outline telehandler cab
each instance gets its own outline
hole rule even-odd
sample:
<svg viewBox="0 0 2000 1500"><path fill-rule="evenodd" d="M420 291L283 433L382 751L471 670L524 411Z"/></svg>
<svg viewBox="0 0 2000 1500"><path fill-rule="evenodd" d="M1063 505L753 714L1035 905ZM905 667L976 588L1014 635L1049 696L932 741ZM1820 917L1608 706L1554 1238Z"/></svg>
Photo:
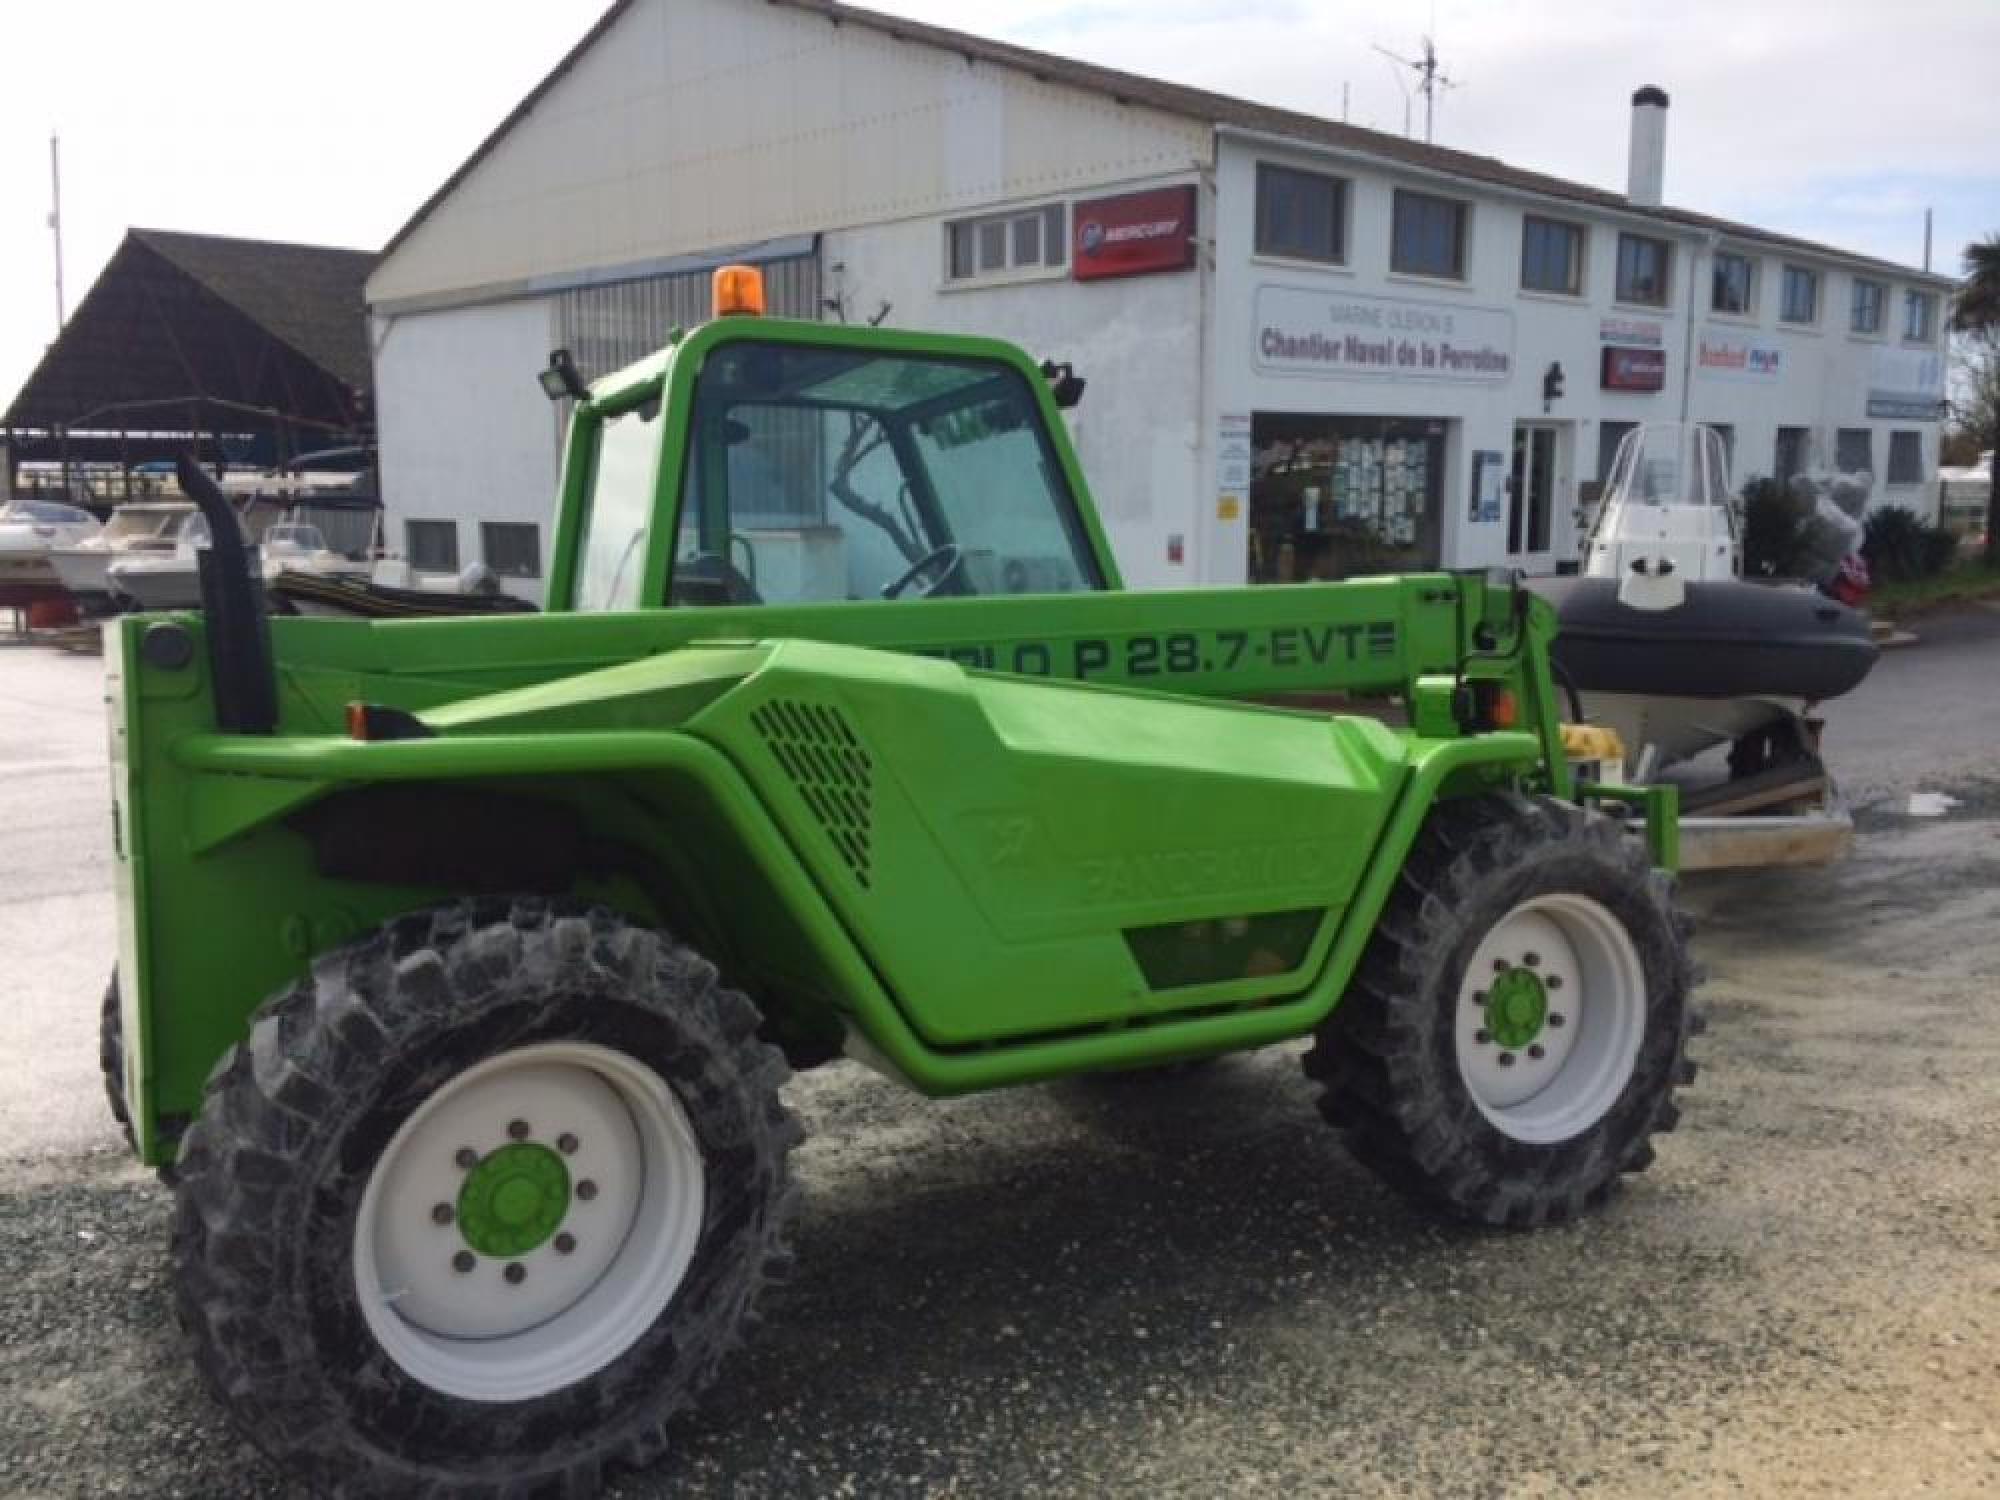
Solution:
<svg viewBox="0 0 2000 1500"><path fill-rule="evenodd" d="M780 1098L787 1072L845 1054L929 1096L1178 1062L1305 1037L1324 1112L1369 1168L1441 1213L1495 1227L1552 1224L1602 1202L1673 1124L1695 1018L1684 923L1671 904L1672 794L1589 785L1569 763L1547 656L1553 617L1508 577L1433 575L1251 589L1125 594L1044 373L1019 350L991 340L775 320L753 314L716 319L589 388L556 370L573 401L545 614L390 622L267 617L228 507L190 464L182 478L212 516L201 613L121 618L107 630L120 950L104 1031L108 1091L141 1156L175 1183L175 1296L203 1375L245 1434L310 1485L344 1495L588 1495L607 1465L648 1463L743 1333L761 1289L784 1274L798 1126ZM1328 711L1328 697L1392 703L1403 724Z"/></svg>

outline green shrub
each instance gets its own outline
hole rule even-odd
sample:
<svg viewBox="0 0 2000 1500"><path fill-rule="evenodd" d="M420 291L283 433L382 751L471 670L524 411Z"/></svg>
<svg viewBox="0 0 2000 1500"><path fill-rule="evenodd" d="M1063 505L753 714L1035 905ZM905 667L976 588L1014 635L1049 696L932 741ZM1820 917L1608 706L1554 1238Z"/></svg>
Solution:
<svg viewBox="0 0 2000 1500"><path fill-rule="evenodd" d="M1946 528L1931 525L1913 511L1904 506L1886 506L1869 512L1864 519L1863 551L1872 577L1883 580L1909 580L1934 576L1950 565L1956 554L1956 537Z"/></svg>
<svg viewBox="0 0 2000 1500"><path fill-rule="evenodd" d="M1804 566L1801 519L1794 504L1771 478L1753 478L1742 489L1744 524L1744 572L1750 576L1797 577Z"/></svg>

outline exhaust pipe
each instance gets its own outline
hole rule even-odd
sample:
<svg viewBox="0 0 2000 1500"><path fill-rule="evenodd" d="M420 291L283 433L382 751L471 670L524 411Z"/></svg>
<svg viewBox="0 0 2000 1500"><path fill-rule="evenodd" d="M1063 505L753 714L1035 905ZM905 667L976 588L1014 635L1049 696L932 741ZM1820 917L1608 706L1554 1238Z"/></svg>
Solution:
<svg viewBox="0 0 2000 1500"><path fill-rule="evenodd" d="M261 579L252 570L253 556L235 511L220 488L191 453L178 458L175 470L182 490L194 503L206 521L211 539L208 549L196 549L200 594L218 727L227 733L272 734L277 722L275 669Z"/></svg>

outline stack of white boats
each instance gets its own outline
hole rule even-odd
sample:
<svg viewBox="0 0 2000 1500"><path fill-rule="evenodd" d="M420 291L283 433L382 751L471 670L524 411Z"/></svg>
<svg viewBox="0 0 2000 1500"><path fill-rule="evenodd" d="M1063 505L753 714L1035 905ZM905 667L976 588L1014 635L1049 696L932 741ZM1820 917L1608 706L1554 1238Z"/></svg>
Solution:
<svg viewBox="0 0 2000 1500"><path fill-rule="evenodd" d="M197 607L199 602L198 561L209 540L207 525L191 503L181 498L135 500L118 507L104 525L83 508L39 500L18 500L0 508L0 607L20 607L68 596L87 617L125 609L155 610ZM330 549L317 525L286 519L266 526L256 541L266 584L281 575L357 583L368 581L371 564Z"/></svg>

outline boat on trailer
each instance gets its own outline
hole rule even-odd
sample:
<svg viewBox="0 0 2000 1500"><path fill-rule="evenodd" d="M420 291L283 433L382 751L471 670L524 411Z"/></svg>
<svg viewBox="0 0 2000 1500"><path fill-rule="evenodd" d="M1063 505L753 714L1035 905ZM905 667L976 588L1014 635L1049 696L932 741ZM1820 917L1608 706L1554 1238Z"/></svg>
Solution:
<svg viewBox="0 0 2000 1500"><path fill-rule="evenodd" d="M1685 864L1692 866L1823 862L1845 851L1853 829L1819 755L1818 705L1853 690L1870 672L1879 654L1867 616L1800 581L1748 581L1741 576L1741 544L1721 436L1700 424L1656 423L1636 428L1620 444L1586 548L1582 575L1533 580L1531 586L1557 609L1560 629L1552 654L1555 672L1578 697L1584 721L1614 730L1625 751L1623 776L1643 783L1718 746L1729 745L1727 781L1689 784L1683 791Z"/></svg>

